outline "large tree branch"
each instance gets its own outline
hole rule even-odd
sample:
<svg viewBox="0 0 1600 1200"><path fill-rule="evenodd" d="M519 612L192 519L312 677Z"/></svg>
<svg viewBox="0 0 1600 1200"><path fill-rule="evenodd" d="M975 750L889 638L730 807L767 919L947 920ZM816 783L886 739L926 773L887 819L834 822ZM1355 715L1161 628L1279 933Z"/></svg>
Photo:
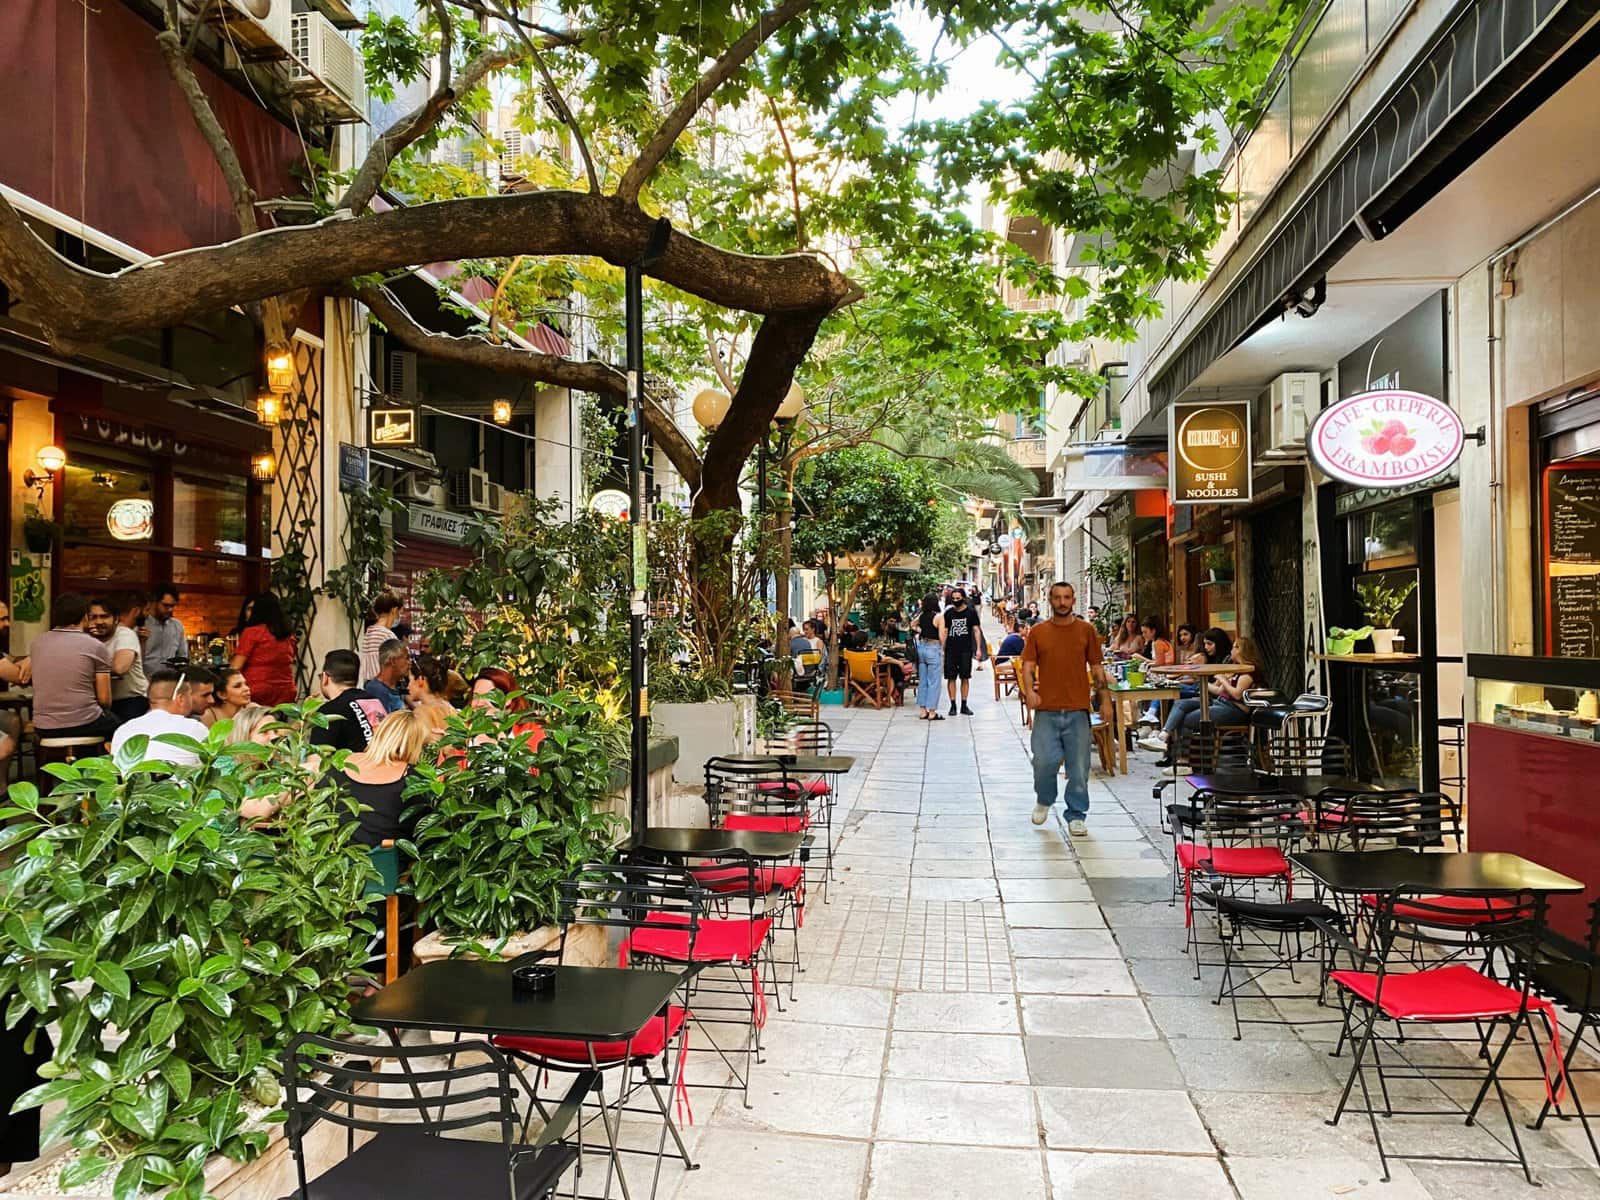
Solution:
<svg viewBox="0 0 1600 1200"><path fill-rule="evenodd" d="M626 375L609 364L593 361L585 362L489 342L477 337L459 337L427 330L404 309L385 288L367 285L354 292L400 345L436 361L520 377L556 386L620 397L626 396ZM650 435L693 490L700 486L701 464L698 454L672 416L647 391L644 406L645 419Z"/></svg>
<svg viewBox="0 0 1600 1200"><path fill-rule="evenodd" d="M679 101L625 172L617 191L619 197L629 202L636 201L647 179L671 150L691 121L719 86L736 72L775 31L807 9L815 0L784 0L778 6L761 14L754 25L749 28L723 52Z"/></svg>
<svg viewBox="0 0 1600 1200"><path fill-rule="evenodd" d="M137 330L176 325L208 313L301 288L330 287L356 277L387 273L425 261L513 257L519 254L592 256L621 267L638 259L648 243L655 222L637 207L609 197L561 190L453 200L274 230L223 245L182 252L107 277L66 261L37 238L14 207L0 194L0 281L29 300L32 319L56 342L97 343ZM661 257L648 270L652 277L716 304L757 313L804 312L819 317L860 297L855 283L810 255L755 256L729 252L674 230Z"/></svg>
<svg viewBox="0 0 1600 1200"><path fill-rule="evenodd" d="M744 370L727 415L708 440L703 460L701 487L695 499L695 515L703 515L716 509L738 509L738 482L744 466L757 443L766 435L792 381L796 369L811 347L827 312L815 310L769 314L756 332Z"/></svg>
<svg viewBox="0 0 1600 1200"><path fill-rule="evenodd" d="M468 63L454 77L444 68L442 81L422 104L395 122L375 140L337 207L356 213L364 211L377 193L392 162L399 153L432 130L454 104L459 96L471 91L488 75L513 63L520 57L519 53L501 48L492 48L484 51ZM447 45L441 55L448 57L449 49Z"/></svg>

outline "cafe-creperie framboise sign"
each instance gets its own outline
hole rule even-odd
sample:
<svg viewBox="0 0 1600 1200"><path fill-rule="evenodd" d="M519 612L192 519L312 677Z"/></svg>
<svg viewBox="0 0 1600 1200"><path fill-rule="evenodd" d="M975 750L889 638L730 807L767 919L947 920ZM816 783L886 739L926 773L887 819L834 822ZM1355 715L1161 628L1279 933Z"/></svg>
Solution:
<svg viewBox="0 0 1600 1200"><path fill-rule="evenodd" d="M1460 456L1465 436L1460 418L1449 406L1434 398L1410 391L1386 389L1361 393L1331 405L1318 416L1307 437L1307 449L1316 466L1337 480L1368 487L1396 487L1424 481L1448 469Z"/></svg>

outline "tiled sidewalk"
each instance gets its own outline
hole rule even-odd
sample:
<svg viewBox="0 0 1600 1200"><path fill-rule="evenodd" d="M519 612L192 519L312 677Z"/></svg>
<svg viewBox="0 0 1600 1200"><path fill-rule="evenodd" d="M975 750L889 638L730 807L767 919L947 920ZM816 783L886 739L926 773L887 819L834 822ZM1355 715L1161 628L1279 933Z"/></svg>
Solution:
<svg viewBox="0 0 1600 1200"><path fill-rule="evenodd" d="M1045 1200L1382 1197L1392 1200L1600 1197L1600 1179L1577 1128L1522 1132L1544 1189L1531 1191L1515 1168L1394 1164L1394 1182L1384 1186L1363 1116L1326 1126L1349 1060L1329 1058L1336 1026L1248 1027L1238 1043L1227 1010L1209 1003L1216 978L1197 984L1183 955L1182 909L1172 909L1148 766L1111 781L1096 772L1089 837L1070 849L1058 826L1031 827L1031 773L1015 707L978 698L975 717L922 724L913 710L826 712L859 764L843 786L837 881L831 905L812 903L803 935L807 965L795 1003L772 1015L748 1110L735 1093L705 1107L687 1137L703 1167L689 1175L669 1166L661 1194L692 1200L799 1194L810 1200ZM1422 1129L1396 1130L1396 1148L1495 1153L1480 1132L1434 1118ZM1295 1016L1322 1015L1306 1000L1281 1003ZM1531 1104L1541 1085L1518 1083L1514 1093ZM1256 999L1244 1008L1263 1014L1272 1002Z"/></svg>

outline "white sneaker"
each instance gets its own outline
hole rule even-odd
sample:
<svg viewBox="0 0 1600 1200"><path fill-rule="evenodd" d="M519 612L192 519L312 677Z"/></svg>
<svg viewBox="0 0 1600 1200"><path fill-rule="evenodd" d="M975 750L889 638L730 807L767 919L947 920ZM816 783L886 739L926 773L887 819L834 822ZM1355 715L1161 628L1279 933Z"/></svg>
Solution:
<svg viewBox="0 0 1600 1200"><path fill-rule="evenodd" d="M1036 826L1042 826L1049 818L1051 811L1051 806L1040 804L1036 804L1033 809L1031 816L1032 823Z"/></svg>
<svg viewBox="0 0 1600 1200"><path fill-rule="evenodd" d="M1150 734L1138 740L1137 745L1141 748L1157 752L1164 752L1167 748L1165 739L1160 734Z"/></svg>
<svg viewBox="0 0 1600 1200"><path fill-rule="evenodd" d="M1071 836L1076 837L1086 836L1088 833L1088 828L1086 822L1081 819L1075 819L1068 822L1068 831Z"/></svg>

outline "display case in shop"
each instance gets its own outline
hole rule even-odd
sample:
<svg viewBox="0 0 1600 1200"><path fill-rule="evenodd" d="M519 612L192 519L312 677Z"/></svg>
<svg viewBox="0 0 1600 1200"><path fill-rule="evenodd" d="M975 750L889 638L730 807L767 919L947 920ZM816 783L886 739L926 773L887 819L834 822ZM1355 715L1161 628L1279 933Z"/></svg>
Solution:
<svg viewBox="0 0 1600 1200"><path fill-rule="evenodd" d="M1600 743L1600 659L1471 655L1468 660L1468 674L1475 680L1476 719L1479 723L1530 734Z"/></svg>

